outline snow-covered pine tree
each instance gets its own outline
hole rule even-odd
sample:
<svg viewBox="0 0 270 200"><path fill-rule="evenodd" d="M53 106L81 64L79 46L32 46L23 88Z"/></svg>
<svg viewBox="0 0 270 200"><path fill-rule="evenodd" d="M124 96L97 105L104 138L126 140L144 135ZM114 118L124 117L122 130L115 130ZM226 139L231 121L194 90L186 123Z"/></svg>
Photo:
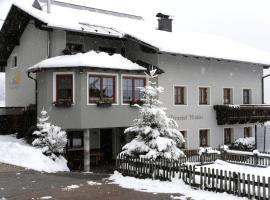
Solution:
<svg viewBox="0 0 270 200"><path fill-rule="evenodd" d="M148 85L140 89L143 95L143 99L141 100L145 103L141 106L139 106L139 118L134 120L134 125L131 127L126 129L125 132L127 134L136 134L136 136L131 142L126 144L123 148L122 154L137 156L150 159L164 158L176 160L180 157L185 155L179 148L181 143L185 142L183 137L178 128L176 121L166 116L165 108L161 106L162 102L158 100L159 94L163 92L164 88L156 85L156 83L152 80L158 77L156 74L156 69L152 69L148 75L147 73L148 79L149 77Z"/></svg>
<svg viewBox="0 0 270 200"><path fill-rule="evenodd" d="M56 160L54 159L62 154L63 154L67 141L67 136L65 131L61 130L61 128L52 124L48 122L49 118L48 113L44 110L41 111L41 117L37 120L39 121L37 125L38 130L32 134L37 136L37 137L32 143L32 145L38 148L40 148L44 155L45 155L51 158L51 159Z"/></svg>

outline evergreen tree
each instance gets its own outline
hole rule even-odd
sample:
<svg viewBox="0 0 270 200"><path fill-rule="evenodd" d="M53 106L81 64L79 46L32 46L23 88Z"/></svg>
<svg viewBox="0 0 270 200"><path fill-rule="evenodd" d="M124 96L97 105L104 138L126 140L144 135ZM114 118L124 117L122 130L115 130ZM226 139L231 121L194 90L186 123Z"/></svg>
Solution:
<svg viewBox="0 0 270 200"><path fill-rule="evenodd" d="M183 137L178 128L176 121L166 116L165 108L161 106L162 102L158 100L159 94L163 92L164 88L156 85L156 83L152 80L158 77L156 74L156 69L152 69L148 76L149 80L148 85L143 88L140 88L143 95L143 99L141 100L145 103L141 106L137 106L139 107L139 118L134 120L134 125L131 127L126 129L125 132L127 134L136 134L136 137L129 143L124 146L122 153L135 156L139 156L145 158L149 158L153 159L160 158L164 158L177 160L177 159L185 154L179 149L181 143L185 142Z"/></svg>
<svg viewBox="0 0 270 200"><path fill-rule="evenodd" d="M65 131L61 130L61 128L50 123L48 122L49 118L48 113L44 110L41 111L41 117L37 120L39 121L37 125L38 130L32 134L38 137L32 142L32 145L38 148L40 148L44 155L48 156L49 157L54 160L57 157L64 153L64 151L67 141L67 136Z"/></svg>

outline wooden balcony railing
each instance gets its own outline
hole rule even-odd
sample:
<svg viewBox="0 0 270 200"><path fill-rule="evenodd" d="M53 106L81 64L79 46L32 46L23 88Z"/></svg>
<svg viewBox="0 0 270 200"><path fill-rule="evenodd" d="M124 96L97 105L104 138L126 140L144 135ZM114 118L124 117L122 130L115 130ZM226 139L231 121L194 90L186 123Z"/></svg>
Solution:
<svg viewBox="0 0 270 200"><path fill-rule="evenodd" d="M216 114L217 124L220 125L231 124L235 124L240 123L238 124L253 123L262 123L268 121L270 121L270 105L263 104L253 105L249 104L251 105L215 105L214 108L216 110Z"/></svg>

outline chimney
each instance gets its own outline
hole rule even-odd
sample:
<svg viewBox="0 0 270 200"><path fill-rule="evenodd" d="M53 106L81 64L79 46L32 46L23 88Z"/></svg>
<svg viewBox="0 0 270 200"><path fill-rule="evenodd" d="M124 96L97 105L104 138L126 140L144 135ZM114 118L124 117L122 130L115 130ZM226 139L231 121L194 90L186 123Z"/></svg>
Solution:
<svg viewBox="0 0 270 200"><path fill-rule="evenodd" d="M157 13L156 17L158 18L158 30L169 31L167 32L172 32L172 20L171 16L160 13Z"/></svg>
<svg viewBox="0 0 270 200"><path fill-rule="evenodd" d="M51 12L51 8L52 0L47 0L47 13L50 14Z"/></svg>

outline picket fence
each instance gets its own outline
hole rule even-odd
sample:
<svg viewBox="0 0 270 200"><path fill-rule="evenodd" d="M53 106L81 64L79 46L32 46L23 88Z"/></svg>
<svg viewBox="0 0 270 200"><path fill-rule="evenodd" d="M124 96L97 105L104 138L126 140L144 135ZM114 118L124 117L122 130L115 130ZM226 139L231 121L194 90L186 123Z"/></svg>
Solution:
<svg viewBox="0 0 270 200"><path fill-rule="evenodd" d="M270 177L258 176L242 173L238 173L227 170L221 170L197 165L198 157L192 158L197 161L193 164L189 164L192 162L187 162L188 158L182 158L178 161L174 161L166 159L159 159L155 160L133 157L125 155L119 155L116 161L116 167L118 171L124 175L140 178L147 178L156 179L164 181L169 180L169 182L173 178L178 178L182 180L187 184L194 188L210 191L221 192L226 192L237 196L257 199L270 200ZM209 162L213 162L215 158L213 157L206 157Z"/></svg>

